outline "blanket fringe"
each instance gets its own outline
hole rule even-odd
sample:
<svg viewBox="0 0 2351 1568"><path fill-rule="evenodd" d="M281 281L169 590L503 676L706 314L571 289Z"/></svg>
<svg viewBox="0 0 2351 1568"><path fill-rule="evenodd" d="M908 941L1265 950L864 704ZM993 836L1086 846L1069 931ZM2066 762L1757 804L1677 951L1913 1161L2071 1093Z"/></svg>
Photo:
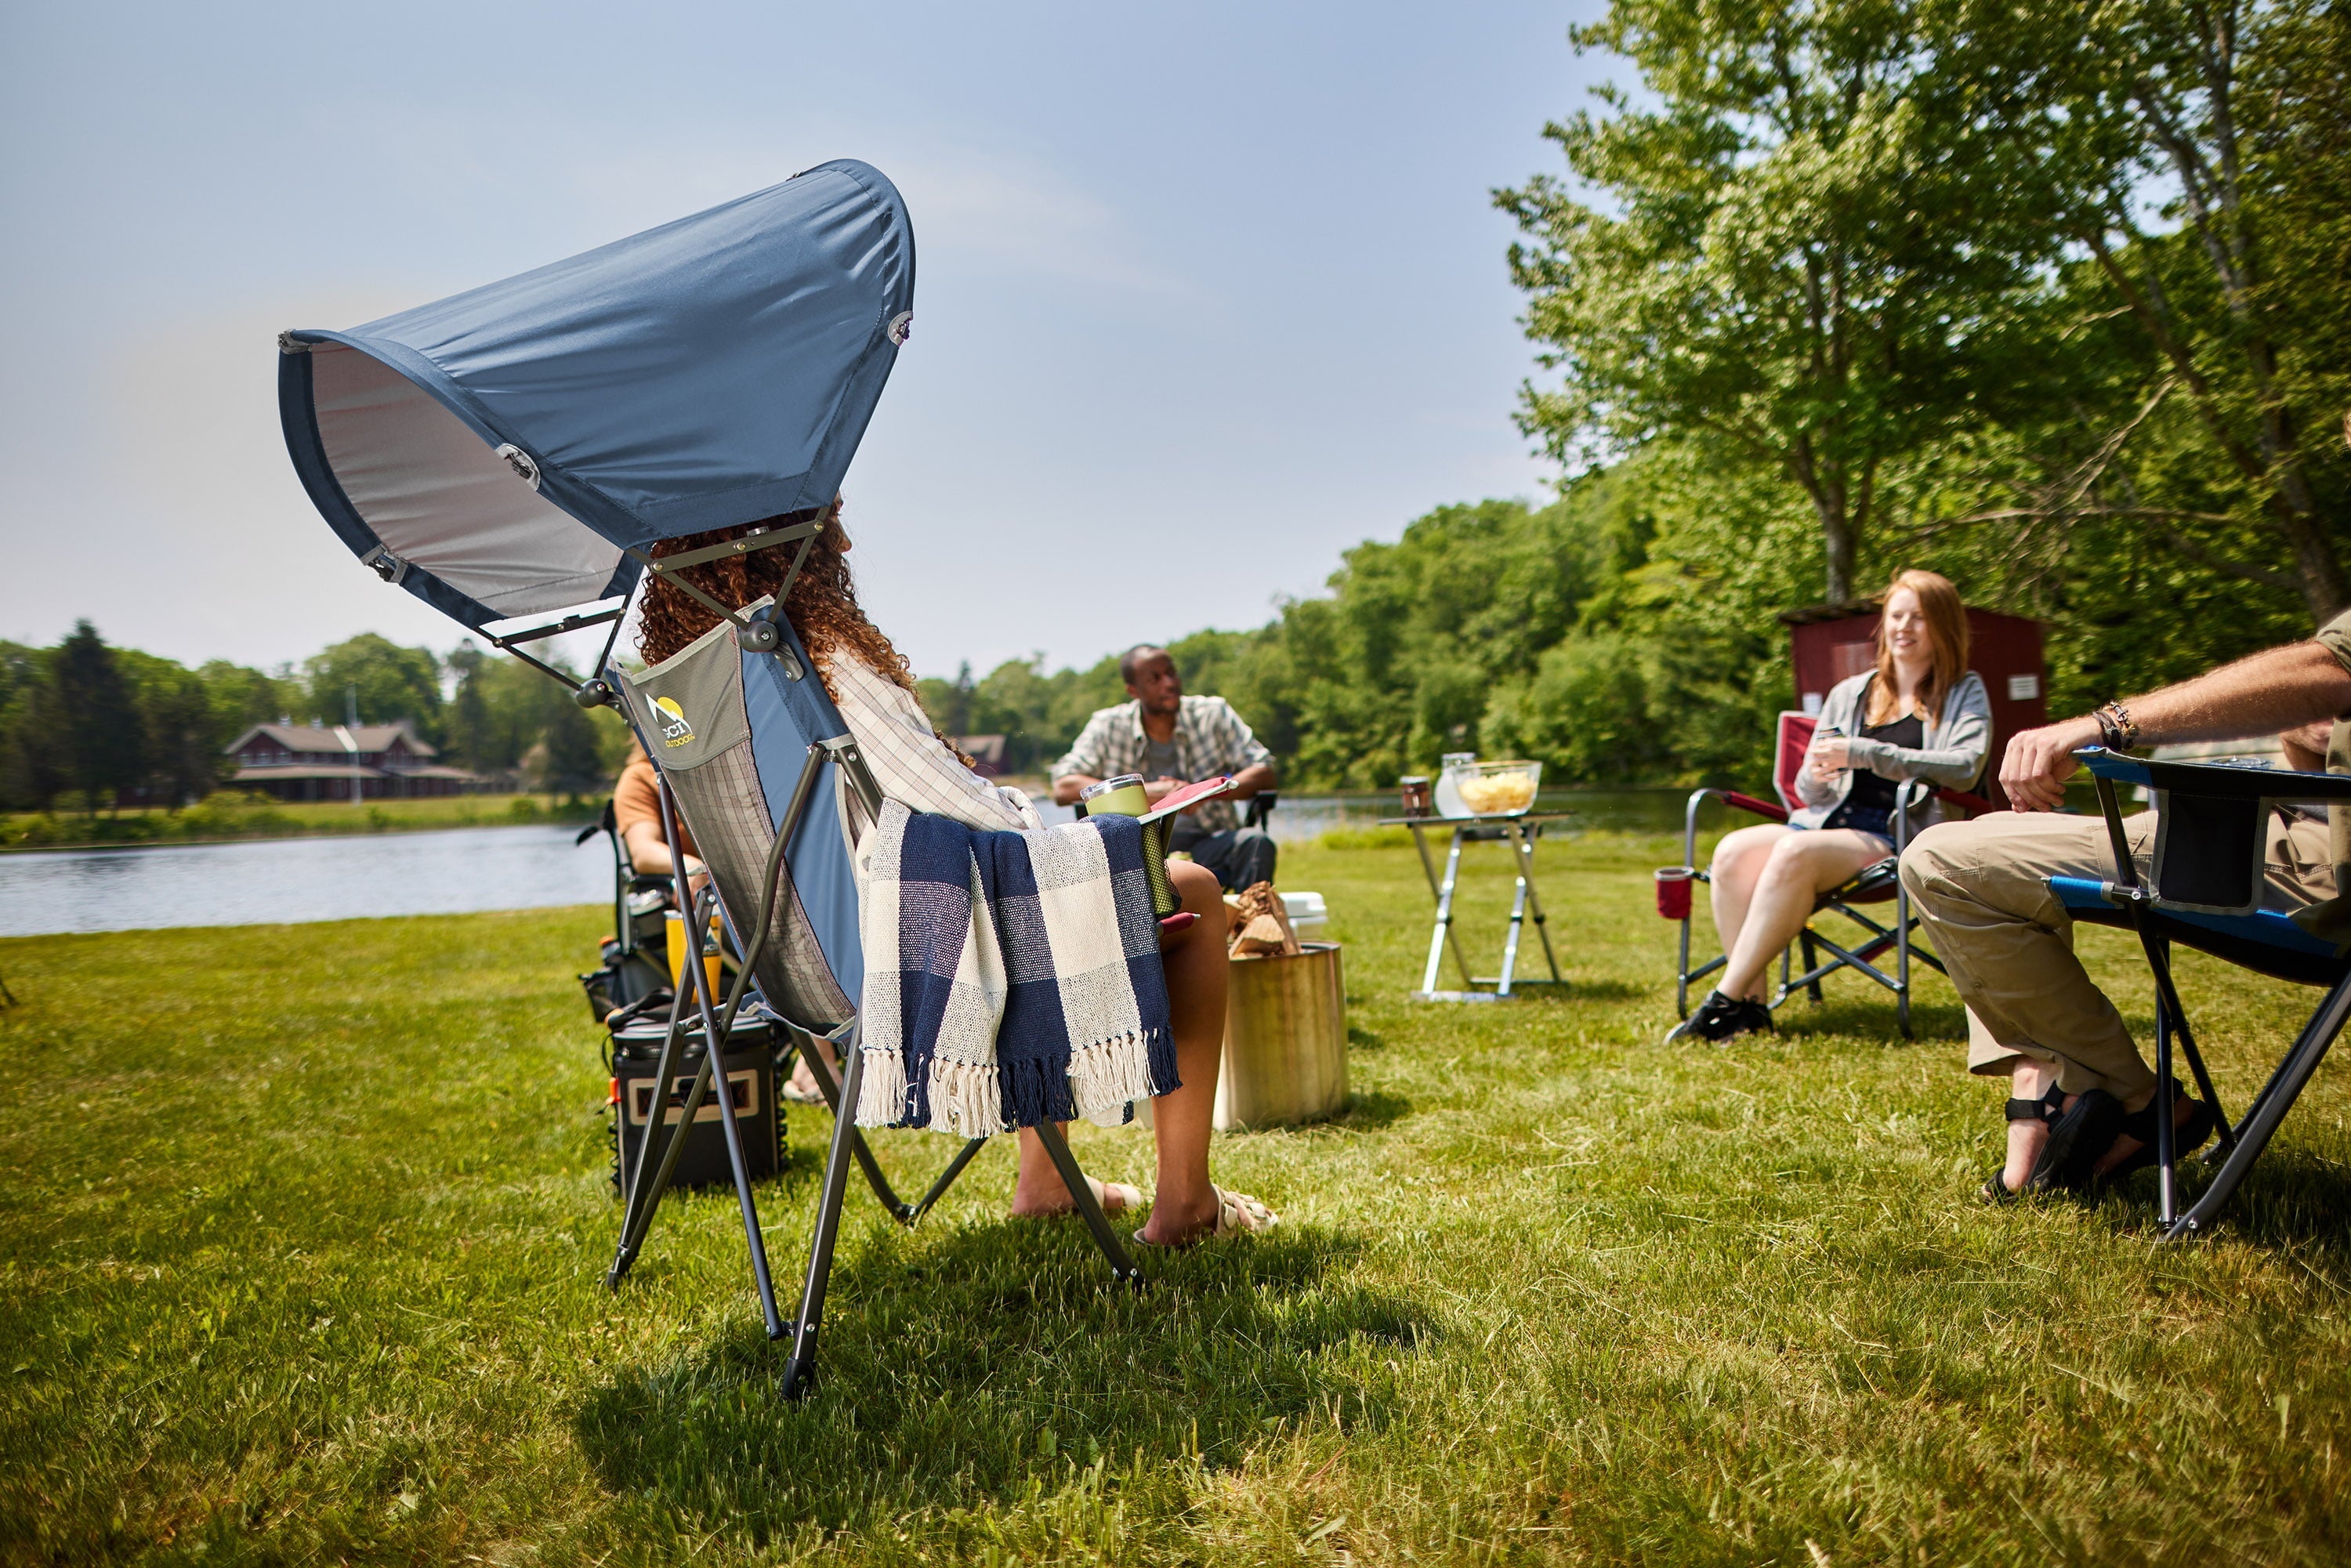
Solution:
<svg viewBox="0 0 2351 1568"><path fill-rule="evenodd" d="M1069 1092L1078 1116L1094 1117L1139 1099L1146 1099L1177 1086L1174 1071L1172 1044L1158 1050L1152 1036L1164 1035L1165 1030L1127 1031L1091 1044L1072 1053L1068 1073ZM1165 1056L1164 1082L1159 1058Z"/></svg>
<svg viewBox="0 0 2351 1568"><path fill-rule="evenodd" d="M991 1136L1008 1130L998 1089L996 1069L991 1065L947 1061L934 1058L927 1071L928 1130L950 1133L968 1138Z"/></svg>
<svg viewBox="0 0 2351 1568"><path fill-rule="evenodd" d="M854 1109L855 1123L863 1127L885 1127L904 1124L913 1112L907 1103L908 1086L901 1053L895 1050L883 1048L862 1048L863 1064L858 1103Z"/></svg>

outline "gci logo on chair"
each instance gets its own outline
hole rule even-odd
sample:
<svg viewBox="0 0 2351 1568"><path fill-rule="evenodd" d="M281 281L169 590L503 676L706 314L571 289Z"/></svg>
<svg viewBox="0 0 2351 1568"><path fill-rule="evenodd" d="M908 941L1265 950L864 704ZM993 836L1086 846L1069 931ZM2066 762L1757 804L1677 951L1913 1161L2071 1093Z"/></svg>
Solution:
<svg viewBox="0 0 2351 1568"><path fill-rule="evenodd" d="M653 706L664 716L662 734L666 747L673 748L689 744L695 739L695 734L677 702L671 697L658 697Z"/></svg>

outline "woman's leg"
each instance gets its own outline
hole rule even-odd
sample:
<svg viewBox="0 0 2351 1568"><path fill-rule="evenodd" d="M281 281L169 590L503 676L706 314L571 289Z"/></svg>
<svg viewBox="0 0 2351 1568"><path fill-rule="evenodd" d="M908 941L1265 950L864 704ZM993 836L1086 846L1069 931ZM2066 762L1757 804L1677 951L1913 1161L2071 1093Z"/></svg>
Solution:
<svg viewBox="0 0 2351 1568"><path fill-rule="evenodd" d="M1773 846L1794 831L1782 824L1766 823L1734 831L1719 841L1712 859L1709 883L1710 901L1719 940L1726 956L1733 951L1745 923L1758 879L1770 858Z"/></svg>
<svg viewBox="0 0 2351 1568"><path fill-rule="evenodd" d="M1226 1017L1227 912L1215 875L1196 864L1176 861L1167 866L1185 909L1199 916L1186 930L1163 939L1162 950L1181 1088L1152 1102L1158 1163L1157 1194L1144 1239L1156 1242L1186 1239L1216 1225L1217 1205L1209 1181L1207 1152ZM1066 1211L1072 1206L1067 1188L1034 1132L1019 1133L1019 1173L1011 1211L1018 1217Z"/></svg>
<svg viewBox="0 0 2351 1568"><path fill-rule="evenodd" d="M1767 1000L1766 975L1772 959L1793 940L1810 917L1819 894L1835 886L1890 852L1886 841L1876 835L1841 829L1787 833L1775 843L1757 880L1719 989L1728 997Z"/></svg>

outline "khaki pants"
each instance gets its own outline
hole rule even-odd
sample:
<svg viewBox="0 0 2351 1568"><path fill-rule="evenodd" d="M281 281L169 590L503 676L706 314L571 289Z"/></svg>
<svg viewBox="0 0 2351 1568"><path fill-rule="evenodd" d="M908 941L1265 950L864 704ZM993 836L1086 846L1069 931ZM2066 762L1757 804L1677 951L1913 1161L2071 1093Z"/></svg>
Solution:
<svg viewBox="0 0 2351 1568"><path fill-rule="evenodd" d="M2073 951L2073 919L2045 884L2054 874L2112 881L2116 870L2106 828L2101 817L2005 812L1927 828L1902 854L1899 872L1936 950L1969 1011L1970 1072L2010 1075L2023 1057L2056 1066L2061 1088L2069 1094L2100 1087L2126 1101L2155 1083L2114 1005L2090 980ZM2266 908L2298 910L2336 894L2325 823L2273 811L2268 826ZM2125 833L2142 878L2147 874L2157 818L2151 811L2126 820Z"/></svg>

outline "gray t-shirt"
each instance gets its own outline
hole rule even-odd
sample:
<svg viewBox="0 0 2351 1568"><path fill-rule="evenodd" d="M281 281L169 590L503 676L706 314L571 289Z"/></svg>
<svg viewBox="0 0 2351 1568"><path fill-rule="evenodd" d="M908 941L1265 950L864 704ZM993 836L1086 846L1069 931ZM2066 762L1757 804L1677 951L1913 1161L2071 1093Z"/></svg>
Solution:
<svg viewBox="0 0 2351 1568"><path fill-rule="evenodd" d="M1176 746L1173 738L1165 742L1151 739L1146 734L1144 749L1142 773L1146 781L1165 778L1180 778Z"/></svg>

